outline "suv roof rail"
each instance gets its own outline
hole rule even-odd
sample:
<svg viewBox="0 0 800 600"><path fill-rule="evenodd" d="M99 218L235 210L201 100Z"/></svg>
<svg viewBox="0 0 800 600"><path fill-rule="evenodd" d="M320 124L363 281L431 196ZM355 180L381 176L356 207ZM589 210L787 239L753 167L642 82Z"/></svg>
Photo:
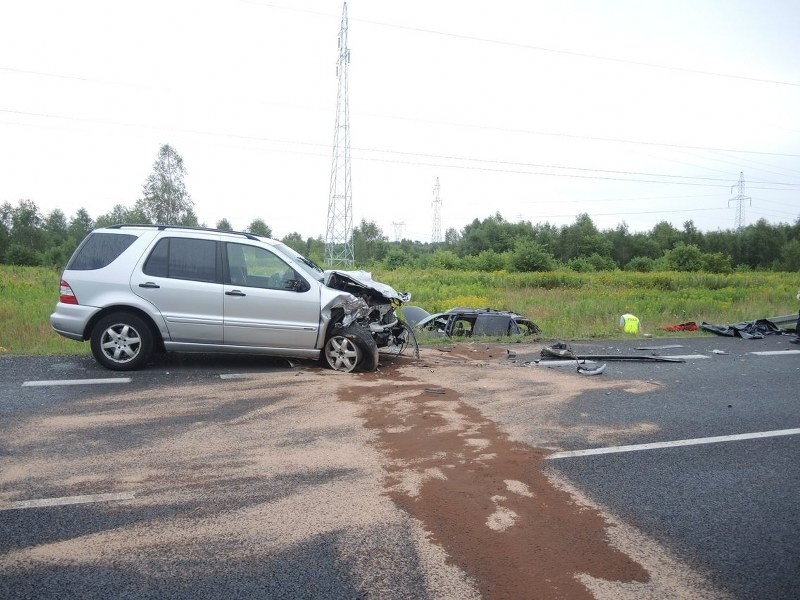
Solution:
<svg viewBox="0 0 800 600"><path fill-rule="evenodd" d="M148 224L119 223L105 227L108 229L120 229L124 227L143 227L156 228L162 231L168 229L190 230L240 235L252 240L259 240L258 236L249 232L233 231L206 227L182 225Z"/></svg>

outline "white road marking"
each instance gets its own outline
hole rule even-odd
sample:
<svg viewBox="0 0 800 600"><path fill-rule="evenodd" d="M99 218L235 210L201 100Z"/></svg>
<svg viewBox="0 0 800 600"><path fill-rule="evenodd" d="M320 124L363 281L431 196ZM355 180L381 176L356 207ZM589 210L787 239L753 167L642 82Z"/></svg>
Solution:
<svg viewBox="0 0 800 600"><path fill-rule="evenodd" d="M124 500L129 500L135 497L134 493L128 492L123 493L111 493L88 495L41 499L11 502L5 505L0 505L0 511L5 510L60 506L77 504Z"/></svg>
<svg viewBox="0 0 800 600"><path fill-rule="evenodd" d="M656 358L665 358L674 359L689 360L706 359L711 358L707 355L701 354L691 354L687 355L660 355Z"/></svg>
<svg viewBox="0 0 800 600"><path fill-rule="evenodd" d="M122 378L86 379L64 380L50 380L28 381L23 382L22 386L32 387L33 386L61 386L95 384L111 384L130 383L132 378L124 377Z"/></svg>
<svg viewBox="0 0 800 600"><path fill-rule="evenodd" d="M764 351L750 352L749 354L764 356L785 355L800 354L800 350L783 350L779 351Z"/></svg>
<svg viewBox="0 0 800 600"><path fill-rule="evenodd" d="M617 446L571 451L558 452L548 455L546 459L551 460L565 458L597 455L638 451L669 448L735 441L794 435L800 434L800 428L721 436L679 440L622 446Z"/></svg>

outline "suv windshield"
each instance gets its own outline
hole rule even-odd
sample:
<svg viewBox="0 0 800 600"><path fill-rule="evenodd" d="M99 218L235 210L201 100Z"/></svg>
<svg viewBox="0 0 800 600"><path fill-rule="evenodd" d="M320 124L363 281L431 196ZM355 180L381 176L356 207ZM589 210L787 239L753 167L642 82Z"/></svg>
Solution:
<svg viewBox="0 0 800 600"><path fill-rule="evenodd" d="M272 247L291 259L301 267L306 274L318 281L323 281L324 278L322 269L313 261L305 257L292 249L288 246L282 243L277 243L272 245Z"/></svg>

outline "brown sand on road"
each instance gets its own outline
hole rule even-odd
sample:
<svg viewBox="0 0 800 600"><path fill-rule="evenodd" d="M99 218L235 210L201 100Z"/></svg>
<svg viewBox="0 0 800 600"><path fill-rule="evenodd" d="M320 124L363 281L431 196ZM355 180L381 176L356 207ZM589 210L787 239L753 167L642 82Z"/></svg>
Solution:
<svg viewBox="0 0 800 600"><path fill-rule="evenodd" d="M635 393L652 391L654 383L609 381L510 364L501 345L461 344L444 351L425 348L420 359L383 357L384 363L376 373L344 374L311 368L204 385L177 387L161 395L151 391L108 394L43 412L0 436L10 455L0 458L0 507L21 499L132 491L136 498L114 504L113 511L176 506L172 514L11 551L0 557L0 569L12 574L52 565L88 565L130 569L155 580L176 578L172 564L180 558L184 580L201 574L213 560L229 564L270 558L326 535L339 535L338 559L347 564L353 584L368 597L393 598L417 585L420 594L435 598L719 598L725 596L658 545L595 504L569 483L546 471L543 459L558 438L557 409L587 389L600 386ZM540 409L534 422L514 423L514 406L533 403ZM586 436L611 440L621 432L586 426ZM141 443L130 442L138 432Z"/></svg>

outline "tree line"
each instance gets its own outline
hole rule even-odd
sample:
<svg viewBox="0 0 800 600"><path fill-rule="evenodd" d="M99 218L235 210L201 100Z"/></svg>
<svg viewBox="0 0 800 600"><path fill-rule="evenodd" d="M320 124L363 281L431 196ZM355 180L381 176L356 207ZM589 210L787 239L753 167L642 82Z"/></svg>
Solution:
<svg viewBox="0 0 800 600"><path fill-rule="evenodd" d="M461 230L448 229L442 243L424 243L412 240L391 241L374 222L364 220L354 229L353 240L356 263L362 268L437 268L488 271L549 271L563 269L583 272L622 269L636 271L672 270L723 273L746 270L800 271L800 217L792 224L771 224L762 219L739 230L699 231L690 219L680 230L664 220L648 231L631 233L624 222L613 229L599 231L588 214L579 214L571 225L533 224L529 221L509 222L498 213L483 220L475 219ZM164 145L160 149L152 171L143 185L141 198L129 207L119 204L94 220L83 207L69 218L60 208L44 215L33 201L26 199L0 205L0 263L61 268L86 234L95 228L122 223L200 225L194 210L194 205L184 183L185 171L182 158L170 145ZM294 231L281 239L284 243L321 264L324 258L325 244L322 236L305 238ZM243 230L268 237L272 236L271 228L260 218L256 218ZM215 224L216 229L233 230L230 222L223 218Z"/></svg>
<svg viewBox="0 0 800 600"><path fill-rule="evenodd" d="M579 214L571 225L536 224L526 221L511 223L498 213L483 220L475 219L460 231L449 229L442 244L424 244L408 240L390 244L385 236L365 235L374 229L364 221L356 232L356 255L358 259L359 236L364 247L360 255L381 261L389 268L408 266L423 268L427 266L484 271L504 270L525 272L567 269L580 272L623 269L633 271L701 271L719 273L748 270L800 271L800 217L792 224L770 224L764 218L740 230L699 231L690 219L680 230L667 221L658 222L650 231L632 233L624 222L613 229L599 230L588 214Z"/></svg>

